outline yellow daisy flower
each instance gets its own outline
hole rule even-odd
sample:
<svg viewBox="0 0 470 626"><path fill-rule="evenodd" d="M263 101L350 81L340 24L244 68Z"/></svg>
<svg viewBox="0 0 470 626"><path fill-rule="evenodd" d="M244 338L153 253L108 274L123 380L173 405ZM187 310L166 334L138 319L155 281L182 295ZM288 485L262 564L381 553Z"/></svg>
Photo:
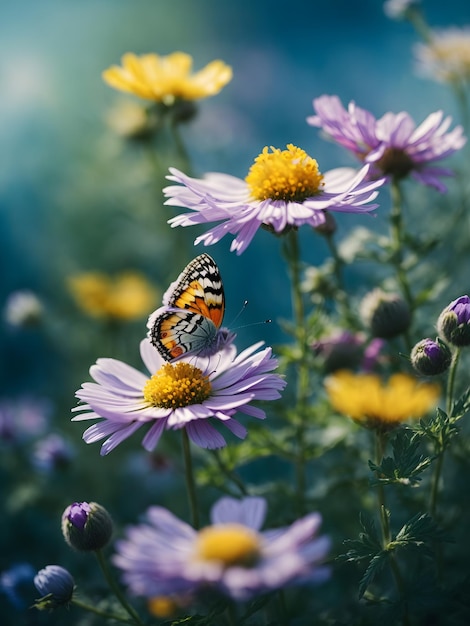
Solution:
<svg viewBox="0 0 470 626"><path fill-rule="evenodd" d="M386 383L379 376L372 374L356 374L346 370L342 370L327 378L325 382L326 389L332 406L338 411L367 427L393 428L411 418L420 418L436 405L440 393L439 386L435 384L423 383L412 376L405 374L393 374Z"/></svg>
<svg viewBox="0 0 470 626"><path fill-rule="evenodd" d="M84 272L68 279L68 287L78 306L90 317L126 320L138 319L144 317L154 308L157 298L157 292L141 274L134 272L123 273L113 278L99 272Z"/></svg>
<svg viewBox="0 0 470 626"><path fill-rule="evenodd" d="M193 61L191 55L181 52L175 52L167 56L160 56L156 54L146 54L139 56L132 53L125 54L122 58L122 66L113 66L104 71L102 75L105 82L116 89L133 94L142 98L162 103L168 106L173 105L176 100L195 100L215 95L232 79L232 69L220 60L214 60L198 72L191 73Z"/></svg>

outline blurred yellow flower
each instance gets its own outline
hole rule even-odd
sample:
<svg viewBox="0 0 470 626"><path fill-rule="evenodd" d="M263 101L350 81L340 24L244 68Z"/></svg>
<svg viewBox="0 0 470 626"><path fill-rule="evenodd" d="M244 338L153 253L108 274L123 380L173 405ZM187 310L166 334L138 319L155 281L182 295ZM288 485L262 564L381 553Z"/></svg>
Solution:
<svg viewBox="0 0 470 626"><path fill-rule="evenodd" d="M392 428L411 418L420 418L436 405L440 392L439 386L435 384L423 383L412 376L405 374L393 374L386 383L379 376L372 374L358 374L342 369L325 380L326 389L332 406L338 411L367 427Z"/></svg>
<svg viewBox="0 0 470 626"><path fill-rule="evenodd" d="M415 53L420 71L431 78L443 82L470 81L470 26L460 28L456 27L433 31L429 42L415 44Z"/></svg>
<svg viewBox="0 0 470 626"><path fill-rule="evenodd" d="M92 317L125 320L131 320L141 318L148 315L154 307L157 300L157 292L141 274L134 272L123 273L113 278L99 272L85 272L68 278L68 287L78 306L87 314Z"/></svg>
<svg viewBox="0 0 470 626"><path fill-rule="evenodd" d="M148 602L148 609L151 615L158 617L162 619L169 618L175 615L179 607L177 603L169 596L156 596L149 599Z"/></svg>
<svg viewBox="0 0 470 626"><path fill-rule="evenodd" d="M102 75L106 83L119 90L133 94L142 98L162 103L168 106L173 105L176 100L195 100L215 95L232 79L232 69L220 60L214 60L198 72L191 73L193 60L191 55L181 52L175 52L167 56L160 56L156 54L146 54L139 56L132 53L125 54L122 58L122 66L113 66L104 71Z"/></svg>

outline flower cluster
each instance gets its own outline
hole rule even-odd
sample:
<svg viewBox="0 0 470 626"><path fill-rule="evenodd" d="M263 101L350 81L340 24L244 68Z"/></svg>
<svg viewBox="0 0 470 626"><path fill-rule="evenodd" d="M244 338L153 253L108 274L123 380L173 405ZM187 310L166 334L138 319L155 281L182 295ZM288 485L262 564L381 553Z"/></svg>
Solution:
<svg viewBox="0 0 470 626"><path fill-rule="evenodd" d="M144 624L127 597L138 596L151 616L180 623L371 623L365 612L373 603L376 623L390 615L399 624L438 623L440 608L425 609L413 591L431 582L427 571L437 546L436 580L444 581L441 518L449 528L455 522L438 511L444 456L469 408L469 390L457 397L457 367L463 350L470 345L470 296L456 297L435 317L435 338L417 339L425 310L450 283L439 276L423 277L421 257L436 250L436 240L412 234L402 218L404 179L445 192L443 179L455 173L440 163L466 145L465 129L438 109L417 124L408 112L387 112L379 118L351 101L346 109L337 95L316 96L307 123L354 155L359 166L322 170L319 161L298 145L264 146L241 178L221 171L195 175L177 125L195 112L194 102L217 94L232 80L232 68L217 59L195 73L191 55L178 51L166 56L128 53L102 74L107 85L147 101L119 105L108 119L112 128L150 156L165 186L159 216L173 228L200 226L194 243L212 246L229 236L231 253L244 254L261 229L279 238L291 289L279 289L279 298L291 296L292 320L280 322L290 341L275 351L258 340L240 351L235 333L224 326L226 289L215 261L206 252L191 260L163 295L162 305L155 309L156 289L141 273L108 274L91 272L69 277L68 289L81 311L116 328L118 322L147 318L139 343L142 369L131 361L99 356L75 395L72 421L88 423L82 437L86 444L100 443L101 458L120 447L124 463L114 454L98 462L118 470L119 494L128 493L126 468L145 466L157 486L142 522L116 526L106 508L96 501L71 501L61 515L62 536L71 549L95 556L116 599L88 606L77 591L74 577L60 565L47 565L34 576L37 609L56 610L74 604L107 621ZM451 82L457 93L468 78L464 29L458 44L435 33L420 46L419 55L439 80ZM359 595L339 617L322 607L322 598L289 588L331 583L325 597L337 599L346 587L329 566L335 539L349 547L336 561L356 562L366 570L358 582ZM46 437L36 429L29 462L44 483L53 469L72 468L75 451L57 431ZM11 295L4 310L15 333L46 316L41 300L27 290ZM336 243L344 225L375 213L385 233L357 237L354 254ZM419 0L388 0L383 7L389 17L417 22ZM16 602L16 581L33 583L29 564L1 574L0 588ZM380 266L353 294L360 271L350 279L346 266L358 257ZM330 254L323 264L308 267L300 252L309 236ZM15 415L0 406L0 439L16 445ZM387 490L417 487L420 480L425 487L415 502L411 493L389 498ZM120 576L115 582L104 553L116 533L111 559ZM130 461L124 456L138 430L142 440ZM389 215L380 198L387 182L393 199ZM160 251L166 269L184 253L178 248L170 259ZM180 488L187 496L188 522L180 510ZM363 443L372 439L374 455L362 454ZM177 439L182 447L181 462L172 458ZM446 385L422 378L447 374ZM141 486L133 496L149 496L134 475L131 482ZM121 349L114 332L107 339L116 351ZM159 151L169 141L168 163ZM443 595L461 597L450 585ZM371 480L357 467L363 459ZM168 206L182 212L169 218ZM145 259L145 267L156 267L154 259ZM359 530L358 540L343 540ZM281 613L273 618L274 601ZM279 279L274 263L271 279ZM428 578L417 578L421 567Z"/></svg>

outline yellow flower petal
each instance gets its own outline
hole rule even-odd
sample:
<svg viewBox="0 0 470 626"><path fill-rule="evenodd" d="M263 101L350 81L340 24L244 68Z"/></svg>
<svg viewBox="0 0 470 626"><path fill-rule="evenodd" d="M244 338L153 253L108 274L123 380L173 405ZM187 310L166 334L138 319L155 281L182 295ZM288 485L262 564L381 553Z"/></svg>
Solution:
<svg viewBox="0 0 470 626"><path fill-rule="evenodd" d="M122 66L112 66L103 72L102 76L106 83L118 90L133 94L143 98L170 105L177 99L190 100L200 99L217 94L232 78L232 69L220 60L211 61L207 66L191 75L193 60L191 56L182 52L175 52L167 56L161 56L154 54L147 54L139 56L132 53L126 53L122 58Z"/></svg>
<svg viewBox="0 0 470 626"><path fill-rule="evenodd" d="M394 426L411 418L420 418L432 408L437 402L440 391L438 385L421 382L413 377L406 374L393 374L387 382L382 381L378 376L371 374L356 374L345 370L336 373L328 378L325 382L326 389L332 406L338 411L365 425L372 426Z"/></svg>
<svg viewBox="0 0 470 626"><path fill-rule="evenodd" d="M127 272L112 278L100 272L85 272L68 279L68 287L77 304L90 317L126 320L138 319L148 315L154 306L157 299L157 295L155 290L142 275L134 272Z"/></svg>

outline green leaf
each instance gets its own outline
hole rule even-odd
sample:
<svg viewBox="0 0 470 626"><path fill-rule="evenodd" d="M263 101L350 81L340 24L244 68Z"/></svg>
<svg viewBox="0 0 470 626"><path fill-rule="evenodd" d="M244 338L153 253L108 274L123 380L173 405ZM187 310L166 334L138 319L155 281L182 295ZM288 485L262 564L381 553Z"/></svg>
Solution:
<svg viewBox="0 0 470 626"><path fill-rule="evenodd" d="M451 417L456 421L461 418L470 411L470 387L454 402L451 413Z"/></svg>
<svg viewBox="0 0 470 626"><path fill-rule="evenodd" d="M382 570L387 560L388 556L387 552L382 550L372 558L363 576L360 581L359 588L359 599L362 598L368 587L373 581L378 573Z"/></svg>
<svg viewBox="0 0 470 626"><path fill-rule="evenodd" d="M431 516L426 513L419 513L405 523L398 533L393 541L391 541L387 548L388 550L407 549L414 549L418 548L427 556L433 556L434 552L434 544L437 542L452 541L441 528L440 529Z"/></svg>
<svg viewBox="0 0 470 626"><path fill-rule="evenodd" d="M398 484L415 486L422 480L419 476L432 462L431 458L420 453L419 450L422 438L420 434L411 431L407 429L401 429L392 441L393 457L384 457L379 465L369 461L369 468L376 473L377 477L371 481L371 485L386 484Z"/></svg>
<svg viewBox="0 0 470 626"><path fill-rule="evenodd" d="M371 518L361 515L360 522L363 532L359 532L359 538L355 540L345 540L344 544L349 546L349 550L344 554L338 556L337 559L342 561L355 562L361 561L368 558L371 559L382 551L382 545L374 520Z"/></svg>
<svg viewBox="0 0 470 626"><path fill-rule="evenodd" d="M412 429L420 435L424 435L433 444L435 456L441 454L451 442L452 438L458 434L459 432L456 422L459 418L449 417L446 412L437 407L436 414L429 418L420 420L419 424Z"/></svg>

